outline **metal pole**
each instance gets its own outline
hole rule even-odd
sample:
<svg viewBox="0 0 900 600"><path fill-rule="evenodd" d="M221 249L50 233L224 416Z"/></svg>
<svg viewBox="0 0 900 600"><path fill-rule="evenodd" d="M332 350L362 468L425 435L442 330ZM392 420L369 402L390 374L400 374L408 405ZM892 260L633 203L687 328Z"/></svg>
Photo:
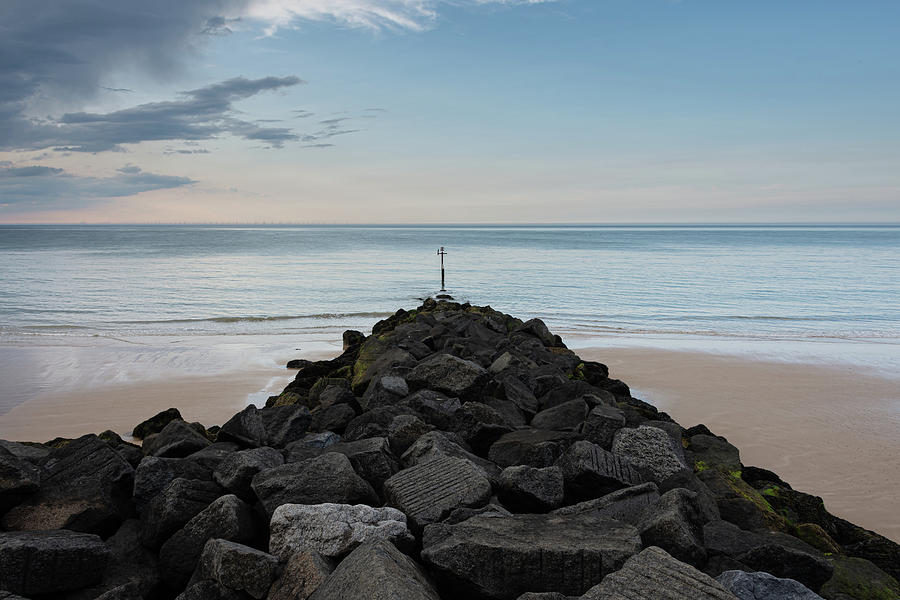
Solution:
<svg viewBox="0 0 900 600"><path fill-rule="evenodd" d="M445 279L444 260L444 256L446 253L444 247L440 247L437 253L441 258L441 292L445 291Z"/></svg>

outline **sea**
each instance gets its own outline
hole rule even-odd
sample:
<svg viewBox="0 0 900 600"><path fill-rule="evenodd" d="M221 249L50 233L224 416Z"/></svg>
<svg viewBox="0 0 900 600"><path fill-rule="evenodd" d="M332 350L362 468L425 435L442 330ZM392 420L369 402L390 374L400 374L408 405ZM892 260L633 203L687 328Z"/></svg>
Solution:
<svg viewBox="0 0 900 600"><path fill-rule="evenodd" d="M540 317L572 347L645 347L744 355L759 359L856 366L900 378L900 226L426 226L2 225L0 237L0 414L36 395L63 390L231 371L247 367L276 367L305 352L338 354L344 329L370 330L375 322L441 292L441 247L448 295L461 302L490 306L522 318Z"/></svg>

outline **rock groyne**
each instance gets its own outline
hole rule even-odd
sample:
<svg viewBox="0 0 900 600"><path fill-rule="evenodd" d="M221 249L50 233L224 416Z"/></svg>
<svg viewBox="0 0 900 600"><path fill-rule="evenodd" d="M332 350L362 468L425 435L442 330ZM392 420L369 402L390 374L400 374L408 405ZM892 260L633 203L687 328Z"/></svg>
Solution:
<svg viewBox="0 0 900 600"><path fill-rule="evenodd" d="M829 600L900 598L900 545L828 513L820 498L797 491L771 471L742 464L738 449L700 424L686 428L637 397L601 363L582 360L538 319L523 321L489 308L428 299L414 311L402 310L375 325L371 335L346 332L344 353L329 361L291 361L297 377L264 407L249 406L218 428L185 422L174 408L135 426L136 445L111 432L43 444L0 442L0 598L258 600L373 598L396 599L700 599L825 598Z"/></svg>

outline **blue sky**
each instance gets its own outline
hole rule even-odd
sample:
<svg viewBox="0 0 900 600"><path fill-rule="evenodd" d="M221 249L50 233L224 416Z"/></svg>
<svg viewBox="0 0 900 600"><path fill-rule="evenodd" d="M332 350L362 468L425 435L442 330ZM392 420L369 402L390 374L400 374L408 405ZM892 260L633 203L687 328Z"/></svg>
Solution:
<svg viewBox="0 0 900 600"><path fill-rule="evenodd" d="M0 121L0 221L9 222L586 222L898 222L900 217L900 46L896 41L898 3L606 0L200 0L192 2L9 0L0 7Z"/></svg>

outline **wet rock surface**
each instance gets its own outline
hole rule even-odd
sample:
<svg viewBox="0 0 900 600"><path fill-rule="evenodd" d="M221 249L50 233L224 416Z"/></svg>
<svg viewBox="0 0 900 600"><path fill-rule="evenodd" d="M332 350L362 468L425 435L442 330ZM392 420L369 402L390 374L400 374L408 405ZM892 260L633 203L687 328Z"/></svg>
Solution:
<svg viewBox="0 0 900 600"><path fill-rule="evenodd" d="M637 397L601 363L583 361L537 318L525 322L490 308L429 299L413 311L402 310L375 325L371 336L348 331L341 356L325 361L293 360L294 380L263 407L249 406L220 426L186 423L175 408L157 414L133 429L141 447L110 431L40 444L0 442L0 598L138 600L279 600L343 598L589 600L784 598L837 600L900 597L900 545L828 513L821 499L794 489L771 471L741 464L739 449L701 424L685 428Z"/></svg>

